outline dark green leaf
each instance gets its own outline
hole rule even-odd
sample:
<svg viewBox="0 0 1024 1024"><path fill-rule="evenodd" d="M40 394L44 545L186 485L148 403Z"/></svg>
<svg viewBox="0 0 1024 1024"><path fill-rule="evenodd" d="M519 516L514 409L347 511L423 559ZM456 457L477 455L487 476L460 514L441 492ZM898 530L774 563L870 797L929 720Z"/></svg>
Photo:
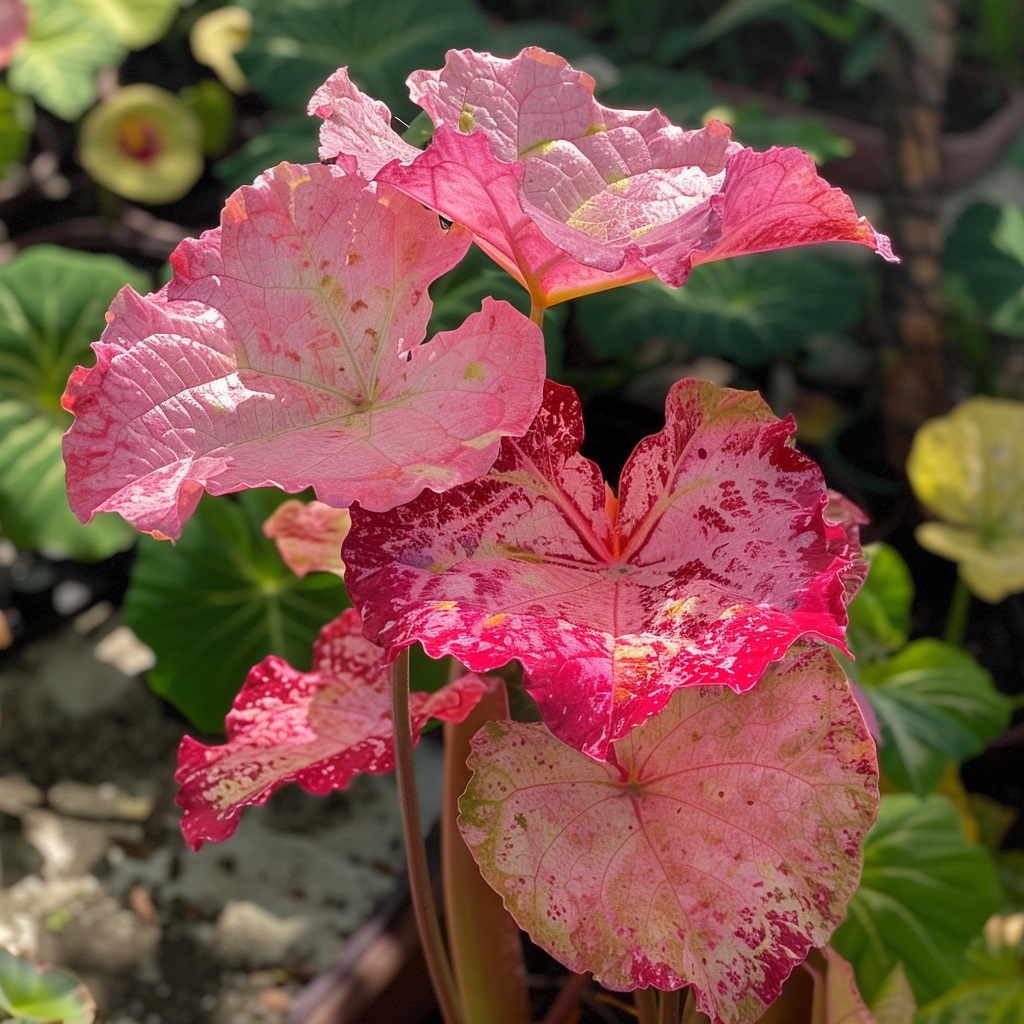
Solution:
<svg viewBox="0 0 1024 1024"><path fill-rule="evenodd" d="M303 671L310 667L313 642L322 626L349 604L344 586L334 574L312 573L300 580L283 563L274 544L263 536L262 525L286 495L274 489L245 491L234 497L204 497L176 546L143 537L125 607L125 620L156 654L156 666L149 674L150 685L205 731L221 731L225 715L251 667L268 654L278 654Z"/></svg>
<svg viewBox="0 0 1024 1024"><path fill-rule="evenodd" d="M18 546L81 559L99 559L130 546L137 534L117 516L100 516L86 528L71 513L65 494L61 438L72 419L61 407L60 399L75 364L92 364L91 343L98 339L105 326L104 313L115 294L127 281L140 291L149 291L149 277L114 256L89 254L41 245L30 248L0 269L0 529Z"/></svg>
<svg viewBox="0 0 1024 1024"><path fill-rule="evenodd" d="M655 280L586 297L578 305L581 326L592 352L602 359L631 359L648 341L666 342L686 354L719 356L750 369L799 352L813 334L829 331L842 331L859 321L862 297L850 270L819 256L779 259L762 256L713 263L696 267L684 288L672 289Z"/></svg>
<svg viewBox="0 0 1024 1024"><path fill-rule="evenodd" d="M254 6L253 36L238 60L253 87L270 104L282 110L304 111L313 92L339 67L348 65L353 82L370 95L385 102L395 114L408 120L414 111L403 82L411 70L442 66L447 48L478 47L491 37L480 9L469 0L392 0L383 9L379 0L294 0L284 5L275 0L257 0Z"/></svg>
<svg viewBox="0 0 1024 1024"><path fill-rule="evenodd" d="M962 973L964 950L999 903L999 890L991 857L983 848L969 843L964 837L957 812L945 798L935 795L920 799L909 794L883 797L877 822L866 838L861 884L850 903L847 917L833 936L832 946L853 964L861 993L870 1004L895 965L901 961L920 1005L950 989Z"/></svg>
<svg viewBox="0 0 1024 1024"><path fill-rule="evenodd" d="M919 639L891 658L865 667L859 676L863 689L881 724L883 741L879 753L881 764L895 786L922 795L936 787L948 761L959 763L979 751L1008 724L1011 711L1010 702L996 690L988 673L964 650L934 639Z"/></svg>
<svg viewBox="0 0 1024 1024"><path fill-rule="evenodd" d="M30 100L13 92L0 83L0 181L6 176L13 165L21 160L27 149L35 119L33 106Z"/></svg>

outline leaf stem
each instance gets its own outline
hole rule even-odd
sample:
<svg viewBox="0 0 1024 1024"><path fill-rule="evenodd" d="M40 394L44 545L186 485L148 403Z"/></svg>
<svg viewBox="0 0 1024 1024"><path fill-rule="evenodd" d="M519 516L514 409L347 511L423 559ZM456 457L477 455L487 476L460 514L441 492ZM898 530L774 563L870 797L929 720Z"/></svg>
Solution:
<svg viewBox="0 0 1024 1024"><path fill-rule="evenodd" d="M656 991L653 987L634 990L634 1000L639 1024L659 1024Z"/></svg>
<svg viewBox="0 0 1024 1024"><path fill-rule="evenodd" d="M392 665L392 700L395 765L411 896L426 963L445 1024L464 1024L453 976L446 954L433 896L420 817L413 759L413 743L409 709L409 650L405 647Z"/></svg>
<svg viewBox="0 0 1024 1024"><path fill-rule="evenodd" d="M536 304L531 302L530 320L540 328L543 328L543 323L546 306Z"/></svg>
<svg viewBox="0 0 1024 1024"><path fill-rule="evenodd" d="M571 973L543 1019L542 1024L565 1024L575 1018L570 1015L577 1009L585 991L591 982L592 976L588 973L583 974Z"/></svg>
<svg viewBox="0 0 1024 1024"><path fill-rule="evenodd" d="M679 990L661 992L659 1002L658 1024L680 1024L681 1003Z"/></svg>
<svg viewBox="0 0 1024 1024"><path fill-rule="evenodd" d="M949 644L958 647L962 645L966 632L972 596L970 590L958 573L947 616L943 639Z"/></svg>

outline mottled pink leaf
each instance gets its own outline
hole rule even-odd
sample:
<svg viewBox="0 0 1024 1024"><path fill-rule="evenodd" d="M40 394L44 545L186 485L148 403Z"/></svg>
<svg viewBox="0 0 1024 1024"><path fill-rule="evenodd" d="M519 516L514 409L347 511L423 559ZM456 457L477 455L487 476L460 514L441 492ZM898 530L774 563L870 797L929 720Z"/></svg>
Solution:
<svg viewBox="0 0 1024 1024"><path fill-rule="evenodd" d="M93 370L75 369L63 402L77 419L64 440L71 508L86 522L98 511L117 511L140 529L174 538L205 490L217 494L268 484L293 492L313 485L319 499L339 508L356 501L380 510L413 498L424 487L441 490L487 471L505 434L522 434L539 405L545 368L541 331L510 305L490 299L459 328L420 346L431 310L426 287L463 257L470 239L462 230L443 231L435 216L394 189L333 167L281 165L229 197L219 229L181 244L172 257L175 277L162 291L144 298L125 288L111 306Z"/></svg>
<svg viewBox="0 0 1024 1024"><path fill-rule="evenodd" d="M300 578L312 571L327 571L343 577L345 568L341 558L341 546L350 529L350 517L347 509L337 509L318 501L304 502L292 499L280 504L264 524L263 531L267 537L274 540L285 564Z"/></svg>
<svg viewBox="0 0 1024 1024"><path fill-rule="evenodd" d="M357 614L350 608L323 629L314 647L314 665L309 673L300 672L273 655L252 669L226 720L227 743L212 748L186 736L179 747L176 779L180 787L176 802L185 810L180 826L189 845L196 850L206 841L223 841L235 832L243 807L263 804L278 788L292 781L316 796L345 788L356 773L386 773L393 769L390 675L383 651L364 638ZM489 684L476 675L465 675L434 693L410 693L410 717L415 741L429 717L460 722L471 710Z"/></svg>
<svg viewBox="0 0 1024 1024"><path fill-rule="evenodd" d="M689 379L676 384L667 401L665 430L641 442L623 470L618 501L603 481L596 465L576 454L583 436L579 402L572 390L549 383L541 411L525 437L506 440L490 474L438 497L430 494L383 515L352 509L353 528L345 545L346 582L370 636L391 650L419 640L433 657L451 653L477 672L518 658L547 724L560 739L600 760L610 743L662 708L674 690L683 686L722 684L742 693L801 637L842 645L846 621L846 576L860 565L857 536L824 517L828 496L819 468L792 447L793 420L778 420L759 396Z"/></svg>
<svg viewBox="0 0 1024 1024"><path fill-rule="evenodd" d="M750 1024L778 996L783 982L814 945L823 945L841 920L860 875L862 837L874 819L878 798L875 750L839 666L828 650L804 650L770 669L755 690L741 696L718 686L678 691L663 711L613 746L606 765L569 751L542 724L492 723L475 736L470 764L475 774L461 802L460 828L484 875L531 937L573 971L590 971L609 989L695 987L698 1008L723 1024Z"/></svg>
<svg viewBox="0 0 1024 1024"><path fill-rule="evenodd" d="M671 124L659 111L615 110L595 101L593 78L570 67L562 58L534 46L510 60L470 51L449 51L443 70L414 72L409 81L411 97L427 111L437 127L433 142L421 156L390 130L388 109L359 94L345 76L332 78L315 96L309 110L323 118L321 156L330 159L357 155L362 168L473 231L476 242L528 289L536 306L551 305L571 297L654 276L675 287L684 283L693 265L741 254L825 241L850 241L868 246L888 259L894 259L888 240L855 213L849 198L817 177L812 160L796 148L755 153L730 140L729 128L717 121L689 132Z"/></svg>

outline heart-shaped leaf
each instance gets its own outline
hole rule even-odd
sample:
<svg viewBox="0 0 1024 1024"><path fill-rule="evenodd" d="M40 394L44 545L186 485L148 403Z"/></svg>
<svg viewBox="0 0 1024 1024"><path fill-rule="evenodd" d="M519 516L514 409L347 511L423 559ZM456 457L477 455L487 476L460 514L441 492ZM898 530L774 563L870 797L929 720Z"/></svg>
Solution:
<svg viewBox="0 0 1024 1024"><path fill-rule="evenodd" d="M1008 725L1012 703L995 689L991 677L967 651L928 637L912 643L891 658L865 667L860 674L861 687L877 716L882 730L881 763L894 786L923 796L937 785L949 760L961 762L979 751Z"/></svg>
<svg viewBox="0 0 1024 1024"><path fill-rule="evenodd" d="M226 840L235 830L243 808L264 803L278 788L292 781L316 796L345 788L356 773L386 773L394 769L390 676L383 650L365 640L357 614L351 608L323 628L314 647L312 671L300 672L278 657L269 657L251 670L226 722L227 743L212 748L185 736L179 748L176 780L180 786L177 802L185 811L180 828L194 850L205 842ZM435 693L410 693L410 715L414 741L430 717L460 722L473 708L487 685L480 677L465 674Z"/></svg>
<svg viewBox="0 0 1024 1024"><path fill-rule="evenodd" d="M125 288L112 305L93 369L74 371L63 402L77 417L64 442L71 506L85 521L98 511L117 511L141 530L175 538L204 490L214 494L273 484L292 493L313 485L320 499L339 508L356 501L380 510L411 499L425 487L442 490L487 472L504 434L522 434L540 402L544 370L543 334L507 303L489 301L460 328L420 346L431 310L426 286L460 259L470 242L464 231L444 231L434 215L386 185L374 185L332 166L283 164L228 198L219 229L182 243L171 257L176 275L162 291L144 298Z"/></svg>
<svg viewBox="0 0 1024 1024"><path fill-rule="evenodd" d="M965 840L957 810L943 797L934 795L921 799L907 794L883 797L878 817L865 842L861 884L851 900L847 916L831 941L840 954L853 963L862 994L872 1003L888 975L901 961L920 1006L945 992L961 972L965 947L999 904L999 888L992 860L986 850Z"/></svg>
<svg viewBox="0 0 1024 1024"><path fill-rule="evenodd" d="M603 985L615 989L695 987L698 1009L724 1024L756 1021L812 946L823 945L843 915L859 875L861 842L878 805L874 747L841 669L827 650L801 651L770 669L754 691L739 696L720 686L677 691L663 711L614 745L608 764L599 764L565 747L542 724L491 723L473 740L473 778L460 803L460 829L487 879L532 938L574 971L591 971Z"/></svg>
<svg viewBox="0 0 1024 1024"><path fill-rule="evenodd" d="M60 438L72 420L60 407L60 394L75 364L89 355L89 344L104 327L104 308L127 279L142 289L148 286L147 276L115 256L78 253L48 245L33 246L0 269L0 520L4 534L17 546L85 560L104 558L133 544L136 534L115 516L104 515L85 528L71 512L65 490L65 475Z"/></svg>
<svg viewBox="0 0 1024 1024"><path fill-rule="evenodd" d="M95 1001L84 985L69 973L52 968L39 966L0 947L0 1010L12 1016L17 1024L92 1024L96 1016Z"/></svg>
<svg viewBox="0 0 1024 1024"><path fill-rule="evenodd" d="M419 639L432 657L451 653L477 672L520 658L545 721L560 739L600 760L611 742L660 709L677 687L716 684L747 691L796 640L805 637L842 645L847 601L863 570L855 520L826 511L828 496L819 469L792 447L793 422L777 419L759 396L686 379L668 395L665 430L640 442L623 471L618 500L603 481L595 464L577 454L582 436L582 416L575 392L549 382L542 411L524 438L507 440L491 474L439 496L427 494L384 515L353 507L351 532L345 543L346 581L369 635L391 650Z"/></svg>
<svg viewBox="0 0 1024 1024"><path fill-rule="evenodd" d="M232 498L205 498L176 546L142 537L125 606L125 621L156 654L156 665L148 674L148 683L207 733L222 730L224 718L250 667L272 653L303 669L309 665L311 647L321 626L348 604L344 587L335 574L313 573L300 580L283 562L273 543L263 535L262 526L284 497L273 490L251 490Z"/></svg>

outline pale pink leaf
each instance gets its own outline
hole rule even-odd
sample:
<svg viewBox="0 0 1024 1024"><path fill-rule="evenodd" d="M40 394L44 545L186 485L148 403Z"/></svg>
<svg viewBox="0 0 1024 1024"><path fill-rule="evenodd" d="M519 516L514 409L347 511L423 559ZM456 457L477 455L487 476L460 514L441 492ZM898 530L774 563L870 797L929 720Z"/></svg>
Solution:
<svg viewBox="0 0 1024 1024"><path fill-rule="evenodd" d="M570 389L549 383L541 411L527 435L506 441L490 474L438 497L428 494L384 515L352 509L353 528L345 544L346 583L371 637L392 650L420 640L433 657L450 653L478 672L519 658L545 721L558 738L600 760L610 744L661 708L678 687L719 683L742 693L756 683L767 667L803 637L843 645L849 573L857 571L861 550L855 534L824 518L829 497L819 469L792 446L793 421L777 419L759 396L689 379L678 383L668 397L665 430L640 442L623 471L617 501L594 464L578 455L583 426L578 399Z"/></svg>
<svg viewBox="0 0 1024 1024"><path fill-rule="evenodd" d="M364 638L357 614L350 608L323 629L314 647L313 670L302 673L273 655L252 669L226 720L227 743L210 747L186 736L179 747L176 780L180 787L176 802L185 810L180 826L189 845L196 850L206 841L223 841L235 832L243 808L264 803L275 790L292 781L316 796L345 788L356 773L384 773L393 770L394 760L389 669L383 651ZM475 675L465 675L432 694L417 692L410 694L410 718L415 742L430 717L460 722L475 705L489 683Z"/></svg>
<svg viewBox="0 0 1024 1024"><path fill-rule="evenodd" d="M337 509L318 501L304 502L291 499L280 504L264 524L263 531L268 538L273 539L285 564L300 578L312 571L325 571L344 577L344 566L341 556L341 546L351 527L348 509Z"/></svg>
<svg viewBox="0 0 1024 1024"><path fill-rule="evenodd" d="M433 214L390 187L327 166L282 164L228 198L219 229L181 244L172 257L175 278L162 291L144 298L125 288L111 306L93 370L75 369L63 403L77 417L64 442L70 506L86 522L98 511L116 511L142 530L175 537L204 490L217 494L270 484L294 492L313 486L320 500L340 508L357 500L369 508L386 509L428 488L441 490L485 472L493 461L502 436L525 431L540 401L544 374L543 334L509 304L490 299L460 327L421 346L431 309L426 287L463 257L470 238L461 230L444 231Z"/></svg>
<svg viewBox="0 0 1024 1024"><path fill-rule="evenodd" d="M875 817L878 795L874 747L840 668L827 650L804 650L770 669L755 690L741 696L719 686L679 690L663 711L614 745L608 763L598 764L566 748L542 724L492 723L475 736L470 764L475 774L460 803L460 828L484 875L531 938L574 971L590 971L611 990L694 987L698 1009L722 1024L751 1024L778 995L783 982L814 945L823 945L843 917L860 875L862 837Z"/></svg>

